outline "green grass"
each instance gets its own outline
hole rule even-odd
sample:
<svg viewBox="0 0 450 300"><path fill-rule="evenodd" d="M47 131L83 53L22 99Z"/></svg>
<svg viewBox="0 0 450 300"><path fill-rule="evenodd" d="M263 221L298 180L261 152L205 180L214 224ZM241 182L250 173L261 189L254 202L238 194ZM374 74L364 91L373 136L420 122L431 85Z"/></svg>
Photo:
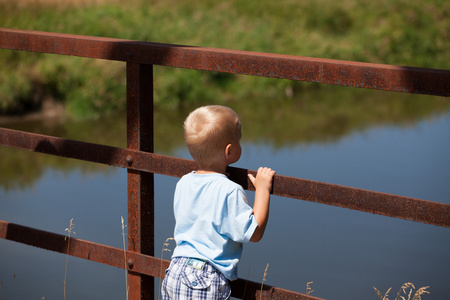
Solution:
<svg viewBox="0 0 450 300"><path fill-rule="evenodd" d="M162 1L133 0L121 5L116 3L85 6L50 5L46 6L32 5L20 7L14 4L0 3L0 27L45 31L221 48L296 55L433 68L449 69L448 50L450 46L450 3L442 0L424 1L412 0L378 1L356 0L337 1L327 0L303 1L288 0L281 2L248 0L219 2L211 0L192 2L170 0ZM64 102L69 115L77 117L96 117L125 109L125 67L123 63L12 51L0 50L0 83L0 113L11 114L38 109L44 99L49 98ZM173 108L187 102L204 103L212 101L222 103L250 97L273 98L284 98L286 89L310 88L316 85L285 80L268 80L247 76L226 75L206 72L155 67L155 105Z"/></svg>

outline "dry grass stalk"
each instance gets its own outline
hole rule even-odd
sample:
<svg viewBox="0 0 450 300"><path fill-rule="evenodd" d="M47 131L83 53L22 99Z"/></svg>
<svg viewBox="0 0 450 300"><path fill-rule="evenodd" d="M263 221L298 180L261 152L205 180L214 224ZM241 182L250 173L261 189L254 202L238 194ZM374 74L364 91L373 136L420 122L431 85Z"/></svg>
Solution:
<svg viewBox="0 0 450 300"><path fill-rule="evenodd" d="M13 274L14 281L16 292L16 299L18 299L18 280L16 278L16 274Z"/></svg>
<svg viewBox="0 0 450 300"><path fill-rule="evenodd" d="M397 298L395 299L399 299L406 300L406 298L405 297L400 295L402 291L406 296L407 293L406 291L409 287L410 289L407 300L408 299L409 300L411 296L413 289L415 289L415 287L412 283L408 282L403 284L397 293Z"/></svg>
<svg viewBox="0 0 450 300"><path fill-rule="evenodd" d="M128 226L124 225L124 220L122 216L121 215L122 231L123 241L124 259L125 280L126 286L126 300L128 300L129 296L129 288L127 278L128 280L127 263L126 256L126 252L125 233L125 228Z"/></svg>
<svg viewBox="0 0 450 300"><path fill-rule="evenodd" d="M265 269L264 274L261 285L260 298L261 300L263 287L265 281L266 281L267 272L269 264L270 263L268 263Z"/></svg>
<svg viewBox="0 0 450 300"><path fill-rule="evenodd" d="M417 290L413 298L413 300L421 300L421 296L424 294L429 294L431 293L426 290L427 288L428 290L429 286L425 286L427 287L422 287Z"/></svg>
<svg viewBox="0 0 450 300"><path fill-rule="evenodd" d="M68 236L64 237L66 238L64 239L68 241L67 247L66 262L65 270L64 283L64 300L66 299L66 281L67 277L68 261L70 246L70 240L72 232L75 236L75 231L74 233L73 229L75 225L73 222L73 217L70 221L69 227L64 230L68 232Z"/></svg>
<svg viewBox="0 0 450 300"><path fill-rule="evenodd" d="M248 283L250 273L251 269L251 265L250 263L248 273L245 284L244 288L243 297L242 299L245 299L245 296Z"/></svg>
<svg viewBox="0 0 450 300"><path fill-rule="evenodd" d="M419 300L423 299L421 298L423 294L429 294L431 293L426 290L430 287L428 286L422 287L417 290L414 295L412 299L411 298L412 293L415 288L415 287L412 283L408 282L402 285L397 293L395 300ZM373 286L374 289L377 293L378 297L382 300L390 300L387 298L389 291L390 293L391 288L388 289L384 296L374 287ZM400 294L402 293L406 296L407 294L407 298L406 298ZM409 293L407 293L408 288L409 289Z"/></svg>
<svg viewBox="0 0 450 300"><path fill-rule="evenodd" d="M377 293L378 297L382 300L390 300L387 298L388 294L392 288L389 288L386 292L384 296L382 296L382 294L374 287L373 287L374 289Z"/></svg>
<svg viewBox="0 0 450 300"><path fill-rule="evenodd" d="M170 244L169 242L175 239L171 237L169 238L168 238L164 241L161 253L161 264L160 269L161 271L159 281L159 287L158 300L160 299L161 293L161 278L163 277L162 270L162 261L164 252L171 252L171 250L169 248Z"/></svg>
<svg viewBox="0 0 450 300"><path fill-rule="evenodd" d="M306 288L306 294L308 295L312 293L313 292L315 291L311 288L311 284L315 283L312 281L311 281L307 283Z"/></svg>

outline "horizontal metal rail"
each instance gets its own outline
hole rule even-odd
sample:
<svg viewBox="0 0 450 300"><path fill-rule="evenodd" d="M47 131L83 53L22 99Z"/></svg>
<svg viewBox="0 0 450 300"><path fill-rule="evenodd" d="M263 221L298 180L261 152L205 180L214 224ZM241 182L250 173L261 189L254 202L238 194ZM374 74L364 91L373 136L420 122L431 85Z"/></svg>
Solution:
<svg viewBox="0 0 450 300"><path fill-rule="evenodd" d="M68 236L53 233L0 220L0 238L64 254L115 267L125 269L131 272L148 275L159 278L163 278L170 261L138 253L75 238L70 237L70 248ZM261 283L241 279L232 282L232 296L242 299L258 299L261 292ZM267 285L264 285L262 291L262 297L268 297L271 299L290 299L321 300L319 298Z"/></svg>
<svg viewBox="0 0 450 300"><path fill-rule="evenodd" d="M426 94L450 97L450 70L444 70L368 63L287 55L231 50L155 43L109 38L10 29L0 28L0 48L75 56L149 64L173 67L277 78L355 87L420 94Z"/></svg>
<svg viewBox="0 0 450 300"><path fill-rule="evenodd" d="M436 202L360 189L280 175L275 175L272 194L276 195L319 203L366 212L440 226L445 227L450 227L450 205ZM29 151L38 152L93 162L119 167L171 176L180 177L196 169L196 165L193 161L145 152L77 141L8 129L0 128L0 145L16 148ZM253 185L248 181L247 173L257 174L255 171L233 167L229 167L230 178L241 185L246 189L253 190Z"/></svg>
<svg viewBox="0 0 450 300"><path fill-rule="evenodd" d="M153 233L141 231L153 219L153 203L151 199L143 198L143 194L153 193L153 180L150 173L180 177L196 168L194 161L153 154L152 65L221 72L429 95L450 96L450 71L0 28L0 48L127 62L127 149L95 144L0 128L0 145L26 150L128 168L129 251L81 240L70 238L70 250L65 236L0 221L0 238L11 240L129 270L131 299L150 299L153 290L148 276L161 277L169 262L144 254L153 249ZM450 228L450 205L291 177L275 175L272 194L436 225ZM240 279L232 283L232 295L241 299L321 299ZM254 190L246 175L255 171L229 167L230 178L249 190ZM135 208L150 199L152 203L141 211ZM141 217L145 222L136 223Z"/></svg>

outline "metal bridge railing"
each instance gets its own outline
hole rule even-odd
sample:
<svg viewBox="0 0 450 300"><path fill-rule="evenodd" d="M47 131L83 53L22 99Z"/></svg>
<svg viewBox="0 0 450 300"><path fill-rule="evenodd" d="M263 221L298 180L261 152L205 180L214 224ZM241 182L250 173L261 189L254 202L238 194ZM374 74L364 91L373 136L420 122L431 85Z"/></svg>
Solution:
<svg viewBox="0 0 450 300"><path fill-rule="evenodd" d="M119 148L8 129L0 128L0 145L34 152L38 152L125 168L128 170L128 250L124 258L124 250L70 237L70 250L65 236L6 222L0 220L0 237L6 239L129 270L129 299L152 299L154 294L154 277L163 277L168 261L154 257L154 173L179 177L197 168L192 161L153 153L153 65L279 78L411 93L450 96L450 71L353 62L283 55L163 44L106 38L6 29L0 28L0 48L7 49L122 61L126 62L127 92L127 149ZM284 176L276 174L272 194L310 201L450 228L450 205L441 203ZM260 295L267 299L320 299L312 296L265 285L261 292L261 284L240 279L232 283L232 296L241 299L259 299ZM256 171L230 167L230 178L240 184L246 189L253 189L246 175Z"/></svg>

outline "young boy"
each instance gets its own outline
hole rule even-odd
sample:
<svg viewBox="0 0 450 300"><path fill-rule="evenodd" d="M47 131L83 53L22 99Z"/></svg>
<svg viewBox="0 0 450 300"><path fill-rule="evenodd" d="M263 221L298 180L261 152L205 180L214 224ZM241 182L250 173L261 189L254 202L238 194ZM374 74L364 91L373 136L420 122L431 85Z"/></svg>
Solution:
<svg viewBox="0 0 450 300"><path fill-rule="evenodd" d="M237 265L241 256L243 243L250 241L257 242L262 238L268 220L270 196L274 171L269 168L259 168L256 178L249 173L249 178L255 187L255 198L253 210L248 204L245 192L241 186L228 179L226 175L227 166L238 161L241 155L240 139L242 134L240 121L236 113L228 107L214 105L197 108L186 118L184 125L185 141L192 157L198 163L198 170L183 176L177 184L174 197L174 211L176 223L174 233L176 244L170 266L166 273L162 286L163 299L229 299L231 292L229 281L237 279Z"/></svg>

